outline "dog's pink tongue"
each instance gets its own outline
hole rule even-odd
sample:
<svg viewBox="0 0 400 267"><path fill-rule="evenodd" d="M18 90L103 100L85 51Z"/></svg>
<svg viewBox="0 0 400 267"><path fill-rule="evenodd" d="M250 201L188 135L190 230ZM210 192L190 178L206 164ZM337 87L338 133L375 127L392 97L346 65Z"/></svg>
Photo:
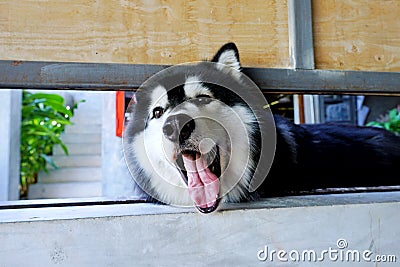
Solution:
<svg viewBox="0 0 400 267"><path fill-rule="evenodd" d="M197 157L194 161L193 156L183 155L183 159L184 165L186 169L188 178L188 186L189 194L196 205L201 208L205 208L212 207L216 202L218 197L219 191L219 181L218 177L211 172L208 167L206 161L201 157Z"/></svg>

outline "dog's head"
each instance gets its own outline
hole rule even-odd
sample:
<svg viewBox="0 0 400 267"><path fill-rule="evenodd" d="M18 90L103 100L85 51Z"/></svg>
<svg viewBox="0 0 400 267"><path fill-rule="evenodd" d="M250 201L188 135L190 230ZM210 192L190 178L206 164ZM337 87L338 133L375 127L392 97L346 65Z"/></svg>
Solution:
<svg viewBox="0 0 400 267"><path fill-rule="evenodd" d="M228 43L219 50L210 62L201 62L191 66L184 65L172 70L166 70L143 85L137 92L131 118L124 134L124 146L127 164L139 186L156 199L165 203L179 205L194 205L203 213L213 212L218 206L221 199L235 201L248 197L248 189L251 177L257 164L259 153L256 140L260 140L260 129L254 112L248 105L231 87L246 89L247 84L242 78L238 51L234 43Z"/></svg>

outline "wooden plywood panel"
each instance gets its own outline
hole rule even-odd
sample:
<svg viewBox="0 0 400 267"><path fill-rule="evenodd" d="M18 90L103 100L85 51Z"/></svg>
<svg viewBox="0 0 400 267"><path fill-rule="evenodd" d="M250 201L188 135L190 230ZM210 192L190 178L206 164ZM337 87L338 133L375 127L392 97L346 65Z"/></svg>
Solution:
<svg viewBox="0 0 400 267"><path fill-rule="evenodd" d="M314 34L316 67L324 69L334 69L384 71L400 71L400 0L329 0L319 1L312 1L313 15L313 26Z"/></svg>
<svg viewBox="0 0 400 267"><path fill-rule="evenodd" d="M236 42L241 52L242 61L245 66L276 67L285 67L289 66L287 22L287 1L267 0L222 1L212 0L199 1L127 0L82 0L34 1L30 0L8 1L0 0L0 59L23 60L98 62L129 63L172 64L208 58L224 43L230 41Z"/></svg>

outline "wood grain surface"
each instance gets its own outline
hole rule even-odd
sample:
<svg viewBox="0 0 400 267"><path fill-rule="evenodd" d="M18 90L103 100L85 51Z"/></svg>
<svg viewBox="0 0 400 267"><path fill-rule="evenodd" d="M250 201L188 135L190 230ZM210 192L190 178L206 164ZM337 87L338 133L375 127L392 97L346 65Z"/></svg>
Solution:
<svg viewBox="0 0 400 267"><path fill-rule="evenodd" d="M400 71L400 0L316 0L312 1L313 15L314 45L316 68L326 69L364 70L377 71Z"/></svg>
<svg viewBox="0 0 400 267"><path fill-rule="evenodd" d="M287 1L267 0L224 1L210 0L199 1L189 0L170 1L156 0L59 0L55 1L41 0L25 0L11 1L0 0L0 60L24 60L82 62L173 64L210 58L224 42L234 41L240 49L243 65L265 67L289 67L287 19Z"/></svg>

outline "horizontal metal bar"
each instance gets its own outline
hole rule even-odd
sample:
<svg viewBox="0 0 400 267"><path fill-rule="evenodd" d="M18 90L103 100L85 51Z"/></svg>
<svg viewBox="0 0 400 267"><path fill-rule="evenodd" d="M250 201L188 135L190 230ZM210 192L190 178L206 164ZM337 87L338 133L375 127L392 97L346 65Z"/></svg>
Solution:
<svg viewBox="0 0 400 267"><path fill-rule="evenodd" d="M0 88L40 89L93 89L102 90L133 89L138 88L143 82L154 74L169 66L161 65L131 64L84 63L51 62L15 61L0 61Z"/></svg>
<svg viewBox="0 0 400 267"><path fill-rule="evenodd" d="M376 72L354 71L326 70L303 70L281 69L266 69L250 68L243 71L248 74L260 88L267 91L312 94L310 93L326 94L331 93L364 94L378 94L389 95L393 94L397 95L400 94L400 72Z"/></svg>
<svg viewBox="0 0 400 267"><path fill-rule="evenodd" d="M61 89L84 90L133 90L137 88L147 79L156 73L168 67L167 65L130 64L84 63L13 61L0 61L0 88L35 89ZM374 72L330 70L303 70L260 68L244 68L243 72L251 78L264 92L295 93L346 93L389 94L400 94L400 72Z"/></svg>

